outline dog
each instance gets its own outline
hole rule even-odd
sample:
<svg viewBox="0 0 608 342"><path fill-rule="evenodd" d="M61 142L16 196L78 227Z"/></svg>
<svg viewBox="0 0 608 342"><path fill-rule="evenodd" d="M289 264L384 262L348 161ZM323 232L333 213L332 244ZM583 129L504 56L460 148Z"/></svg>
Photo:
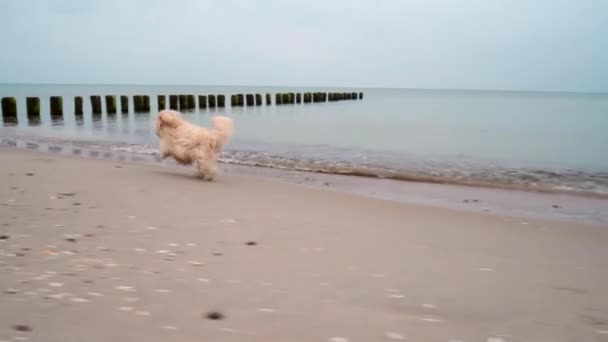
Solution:
<svg viewBox="0 0 608 342"><path fill-rule="evenodd" d="M204 180L209 181L213 180L217 173L217 160L220 152L233 134L233 120L225 116L215 116L211 118L211 127L209 128L199 126L191 123L182 118L179 112L171 110L162 110L157 116L155 122L155 131L160 141L159 152L162 159L173 157L179 164L186 165L194 165L197 171L197 175Z"/></svg>

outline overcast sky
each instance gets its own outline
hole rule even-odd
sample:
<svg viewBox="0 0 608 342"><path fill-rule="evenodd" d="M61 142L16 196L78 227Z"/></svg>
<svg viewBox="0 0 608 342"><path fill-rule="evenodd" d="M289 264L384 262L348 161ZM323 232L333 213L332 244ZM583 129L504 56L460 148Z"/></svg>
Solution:
<svg viewBox="0 0 608 342"><path fill-rule="evenodd" d="M0 83L86 83L316 86L543 90L608 92L608 0L243 0L0 0Z"/></svg>

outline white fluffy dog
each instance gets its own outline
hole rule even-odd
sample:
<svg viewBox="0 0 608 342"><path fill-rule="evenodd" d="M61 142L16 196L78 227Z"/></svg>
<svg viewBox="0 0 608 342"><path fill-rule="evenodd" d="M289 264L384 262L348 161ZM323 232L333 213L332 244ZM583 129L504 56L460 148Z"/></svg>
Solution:
<svg viewBox="0 0 608 342"><path fill-rule="evenodd" d="M224 116L215 116L211 118L211 128L201 127L184 120L178 112L171 110L163 110L158 115L155 122L155 131L160 141L160 156L164 159L168 157L173 157L179 164L188 165L194 164L198 172L198 176L205 180L209 181L213 179L217 172L216 162L219 154L225 144L233 133L233 120Z"/></svg>

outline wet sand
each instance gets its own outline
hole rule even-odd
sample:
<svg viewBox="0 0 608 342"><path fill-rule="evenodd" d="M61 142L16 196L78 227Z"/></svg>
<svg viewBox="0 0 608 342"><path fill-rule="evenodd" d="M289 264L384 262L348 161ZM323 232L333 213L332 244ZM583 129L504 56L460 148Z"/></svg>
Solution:
<svg viewBox="0 0 608 342"><path fill-rule="evenodd" d="M188 170L108 160L93 160L0 147L0 340L57 341L386 341L608 341L608 231L606 225L533 219L364 197L228 172L211 183L197 181Z"/></svg>

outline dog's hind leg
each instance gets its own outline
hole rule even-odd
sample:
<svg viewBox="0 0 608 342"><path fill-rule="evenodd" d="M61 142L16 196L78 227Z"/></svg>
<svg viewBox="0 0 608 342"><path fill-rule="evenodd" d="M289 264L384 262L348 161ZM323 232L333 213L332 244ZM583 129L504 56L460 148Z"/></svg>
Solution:
<svg viewBox="0 0 608 342"><path fill-rule="evenodd" d="M197 159L195 164L197 171L197 175L201 178L206 181L211 181L216 176L217 172L217 167L216 162L212 159Z"/></svg>

